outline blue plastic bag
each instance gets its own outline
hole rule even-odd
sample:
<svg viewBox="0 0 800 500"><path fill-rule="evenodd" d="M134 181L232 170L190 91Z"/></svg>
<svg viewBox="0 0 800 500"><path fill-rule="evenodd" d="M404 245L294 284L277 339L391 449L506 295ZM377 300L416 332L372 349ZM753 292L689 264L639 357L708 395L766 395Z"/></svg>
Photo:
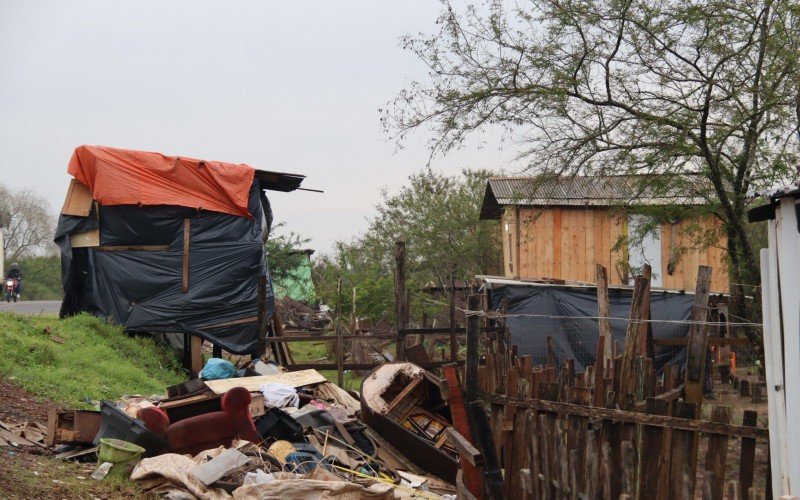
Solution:
<svg viewBox="0 0 800 500"><path fill-rule="evenodd" d="M206 380L214 380L231 378L235 376L236 370L233 364L229 361L219 358L212 358L207 361L205 366L200 373L200 377Z"/></svg>

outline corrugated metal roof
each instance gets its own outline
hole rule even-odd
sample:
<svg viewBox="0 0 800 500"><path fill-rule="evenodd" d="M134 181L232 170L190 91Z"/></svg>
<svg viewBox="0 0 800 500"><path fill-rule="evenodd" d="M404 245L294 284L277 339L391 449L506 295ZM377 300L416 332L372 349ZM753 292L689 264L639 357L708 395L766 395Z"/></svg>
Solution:
<svg viewBox="0 0 800 500"><path fill-rule="evenodd" d="M506 177L489 179L481 211L481 218L499 218L502 207L508 205L535 206L566 206L585 207L592 206L603 207L625 205L704 205L708 203L700 194L699 188L708 186L703 177L691 175L678 178L673 176L673 182L657 182L658 176L634 175L618 175L593 177L581 176L557 177L550 176L528 177Z"/></svg>

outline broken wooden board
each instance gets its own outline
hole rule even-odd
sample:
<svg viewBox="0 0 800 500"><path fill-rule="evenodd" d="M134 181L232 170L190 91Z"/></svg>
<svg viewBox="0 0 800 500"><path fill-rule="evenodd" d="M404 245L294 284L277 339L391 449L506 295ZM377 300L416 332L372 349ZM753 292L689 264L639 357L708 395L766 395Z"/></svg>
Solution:
<svg viewBox="0 0 800 500"><path fill-rule="evenodd" d="M205 383L207 387L217 394L222 394L235 387L243 387L247 389L251 392L259 392L259 386L274 382L279 382L296 388L309 385L318 384L328 380L314 369L303 370L272 375L245 377L227 379L206 381Z"/></svg>
<svg viewBox="0 0 800 500"><path fill-rule="evenodd" d="M75 179L72 179L68 188L67 193L61 212L62 215L66 215L87 217L90 213L93 202L93 197L92 193L87 186Z"/></svg>

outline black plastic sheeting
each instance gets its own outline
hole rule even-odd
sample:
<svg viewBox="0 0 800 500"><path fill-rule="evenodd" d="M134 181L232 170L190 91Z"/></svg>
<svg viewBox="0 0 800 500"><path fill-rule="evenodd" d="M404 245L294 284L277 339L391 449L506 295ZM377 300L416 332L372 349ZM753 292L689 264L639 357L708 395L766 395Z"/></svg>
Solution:
<svg viewBox="0 0 800 500"><path fill-rule="evenodd" d="M534 365L547 363L546 337L551 335L557 364L566 359L574 359L576 371L584 371L586 366L595 363L599 333L598 308L595 288L523 285L507 285L491 290L490 297L492 308L496 310L504 298L508 298L507 321L512 344L517 344L519 355L531 355ZM694 295L653 291L651 298L651 316L653 320L689 321ZM610 318L629 318L632 290L609 289ZM664 323L652 322L653 339L676 338L686 338L689 327L688 323ZM685 348L656 346L654 364L658 370L667 362L682 365L685 358ZM612 339L618 341L621 350L625 340L627 320L611 320Z"/></svg>
<svg viewBox="0 0 800 500"><path fill-rule="evenodd" d="M271 222L272 216L266 197L260 189L259 181L255 181L250 190L248 207L253 219L214 212L171 206L100 206L98 215L94 209L88 217L60 216L55 241L61 249L64 296L60 313L62 317L86 311L122 325L129 331L153 333L188 333L200 336L235 354L255 353L258 346L258 330L256 321L219 328L200 330L205 326L258 316L259 278L267 275L267 322L270 318L275 304L262 241L262 203ZM166 251L97 251L91 248L71 248L69 235L100 227L100 245L169 245ZM189 274L188 293L182 292L182 268L184 219L190 219Z"/></svg>

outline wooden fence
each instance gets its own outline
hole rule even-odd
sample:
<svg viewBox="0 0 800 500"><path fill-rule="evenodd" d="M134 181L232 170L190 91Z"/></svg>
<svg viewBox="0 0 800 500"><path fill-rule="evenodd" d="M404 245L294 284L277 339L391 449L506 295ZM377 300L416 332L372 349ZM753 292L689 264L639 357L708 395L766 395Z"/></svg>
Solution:
<svg viewBox="0 0 800 500"><path fill-rule="evenodd" d="M710 405L710 415L703 419L703 389L709 340L707 322L711 268L700 266L691 317L685 366L665 365L658 374L652 362L652 337L647 333L649 277L636 278L625 342L619 355L608 347L611 329L601 321L595 364L582 373L575 372L573 360L565 359L558 366L548 337L547 365L533 367L531 356L518 356L516 346L508 346L508 336L491 336L480 346L480 326L488 320L479 307L479 296L470 296L467 326L467 349L464 390L470 434L476 438L473 443L452 431L454 443L469 464L459 479L458 490L461 498L562 499L687 499L700 497L708 500L771 497L770 482L754 484L756 451L759 446L768 453L768 429L758 426L756 411L744 411L739 425L735 425L731 406ZM598 278L598 300L601 319L607 294ZM481 486L469 477L472 466L483 469ZM739 449L738 456L732 456L731 449ZM606 270L598 268L599 277Z"/></svg>
<svg viewBox="0 0 800 500"><path fill-rule="evenodd" d="M766 446L767 430L757 426L757 412L748 410L742 416L743 425L733 425L730 406L714 405L709 420L699 419L696 404L683 401L683 387L674 388L679 370L667 365L665 382L657 382L651 359L635 357L634 367L635 393L628 395L627 410L618 409L619 379L619 361L607 381L605 399L597 407L591 378L574 372L569 360L558 370L553 366L531 367L529 356L516 356L513 349L497 349L479 375L479 398L489 413L489 428L498 464L486 464L487 469L502 467L505 471L502 489L504 498L519 499L631 498L652 499L694 498L696 490L708 499L737 498L749 493L751 498L760 498L764 490L753 489L756 446ZM732 440L740 440L739 457L729 457ZM729 460L739 460L732 476L726 473ZM704 457L702 468L699 458Z"/></svg>

